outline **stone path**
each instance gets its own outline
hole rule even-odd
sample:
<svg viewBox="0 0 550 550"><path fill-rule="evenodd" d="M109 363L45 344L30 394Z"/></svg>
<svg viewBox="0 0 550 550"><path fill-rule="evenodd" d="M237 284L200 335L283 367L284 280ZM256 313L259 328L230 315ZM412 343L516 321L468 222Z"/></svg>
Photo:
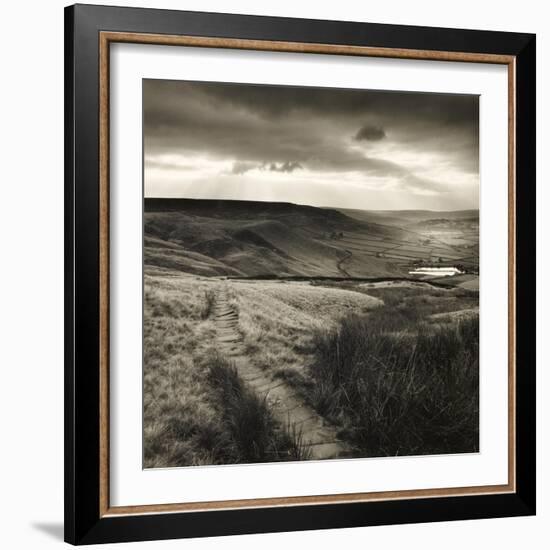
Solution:
<svg viewBox="0 0 550 550"><path fill-rule="evenodd" d="M231 306L228 299L226 287L222 287L217 294L214 309L214 319L216 324L218 348L224 355L229 356L236 367L241 379L261 397L265 397L275 419L284 426L288 428L293 426L297 433L301 433L303 445L310 448L310 459L320 459L333 458L349 455L349 448L337 438L335 428L327 422L313 409L285 382L251 363L246 357L241 335L238 330L238 314Z"/></svg>

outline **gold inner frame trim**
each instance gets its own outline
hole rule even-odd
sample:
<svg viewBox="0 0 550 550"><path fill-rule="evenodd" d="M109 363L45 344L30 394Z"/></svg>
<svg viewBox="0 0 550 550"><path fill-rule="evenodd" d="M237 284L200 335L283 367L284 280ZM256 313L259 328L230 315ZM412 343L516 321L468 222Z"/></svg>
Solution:
<svg viewBox="0 0 550 550"><path fill-rule="evenodd" d="M99 419L100 437L99 507L100 517L270 507L329 504L476 495L512 493L516 491L516 429L515 420L516 386L515 297L516 282L515 201L516 180L515 175L515 93L516 84L515 56L495 54L454 52L310 43L139 33L103 32L99 32L99 153L99 191L100 335L99 345L100 353L100 415ZM110 507L109 495L109 402L109 226L110 222L109 201L109 121L110 43L128 43L266 51L338 55L499 64L507 65L508 73L508 323L508 483L503 485L374 492L217 501Z"/></svg>

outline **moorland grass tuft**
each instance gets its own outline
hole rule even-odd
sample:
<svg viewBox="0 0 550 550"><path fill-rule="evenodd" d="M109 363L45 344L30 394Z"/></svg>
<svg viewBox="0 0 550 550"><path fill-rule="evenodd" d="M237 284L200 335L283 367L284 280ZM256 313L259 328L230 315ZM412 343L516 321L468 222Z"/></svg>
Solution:
<svg viewBox="0 0 550 550"><path fill-rule="evenodd" d="M359 456L383 456L478 452L479 393L478 388L479 367L478 360L479 343L478 317L449 326L431 327L421 324L416 333L394 331L404 320L391 317L396 313L389 309L382 308L367 316L351 315L344 317L336 328L317 331L314 338L315 358L309 372L315 382L309 396L317 410L341 426L346 437L358 448Z"/></svg>
<svg viewBox="0 0 550 550"><path fill-rule="evenodd" d="M209 318L213 312L215 304L216 298L215 299L216 293L210 288L204 289L204 300L201 305L200 317L204 320Z"/></svg>

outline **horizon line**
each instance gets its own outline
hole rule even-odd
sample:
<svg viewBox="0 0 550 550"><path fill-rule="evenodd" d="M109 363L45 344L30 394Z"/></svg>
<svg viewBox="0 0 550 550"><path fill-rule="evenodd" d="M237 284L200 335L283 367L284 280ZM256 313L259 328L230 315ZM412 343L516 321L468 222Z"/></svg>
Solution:
<svg viewBox="0 0 550 550"><path fill-rule="evenodd" d="M249 199L229 199L178 197L154 197L144 196L143 200L177 200L200 201L213 201L236 202L264 203L269 204L288 204L298 206L305 206L313 208L343 210L357 210L369 212L419 212L423 211L428 212L441 213L462 212L471 210L479 212L479 207L461 208L453 210L435 210L426 208L408 209L382 209L354 208L339 206L315 205L281 200L281 201L247 200Z"/></svg>

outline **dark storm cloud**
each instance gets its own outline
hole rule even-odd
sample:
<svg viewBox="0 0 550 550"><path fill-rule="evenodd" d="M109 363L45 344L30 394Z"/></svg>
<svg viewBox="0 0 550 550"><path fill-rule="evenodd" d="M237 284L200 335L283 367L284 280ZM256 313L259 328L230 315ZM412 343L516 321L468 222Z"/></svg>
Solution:
<svg viewBox="0 0 550 550"><path fill-rule="evenodd" d="M357 132L353 138L357 141L364 141L362 140L371 141L379 141L385 138L386 134L383 128L375 126L367 125L363 125Z"/></svg>
<svg viewBox="0 0 550 550"><path fill-rule="evenodd" d="M302 169L302 165L298 162L284 162L279 164L274 162L264 162L260 163L245 161L235 161L229 173L236 175L241 175L255 169L273 171L271 172L291 173L298 169Z"/></svg>
<svg viewBox="0 0 550 550"><path fill-rule="evenodd" d="M288 174L300 169L315 170L321 172L358 172L367 176L399 178L404 188L446 192L446 182L430 181L417 176L410 167L390 157L382 158L371 149L379 144L393 145L394 149L444 156L448 169L473 174L478 173L478 96L250 85L145 80L143 86L145 152L152 157L164 154L207 157L232 163L231 175L243 175L255 168ZM358 128L358 121L367 121Z"/></svg>
<svg viewBox="0 0 550 550"><path fill-rule="evenodd" d="M290 173L298 169L302 169L302 165L298 162L290 162L288 161L280 164L274 163L269 163L269 169L270 171Z"/></svg>
<svg viewBox="0 0 550 550"><path fill-rule="evenodd" d="M297 113L324 114L328 116L349 116L354 118L363 113L374 113L379 112L399 117L407 115L411 119L430 120L444 125L469 124L470 117L477 114L477 96L450 94L418 93L330 88L316 88L293 86L273 86L212 83L174 82L175 87L190 86L196 90L200 89L205 100L211 104L224 104L256 113L263 118L272 119L291 116ZM165 85L165 81L147 81L160 82L160 86Z"/></svg>

